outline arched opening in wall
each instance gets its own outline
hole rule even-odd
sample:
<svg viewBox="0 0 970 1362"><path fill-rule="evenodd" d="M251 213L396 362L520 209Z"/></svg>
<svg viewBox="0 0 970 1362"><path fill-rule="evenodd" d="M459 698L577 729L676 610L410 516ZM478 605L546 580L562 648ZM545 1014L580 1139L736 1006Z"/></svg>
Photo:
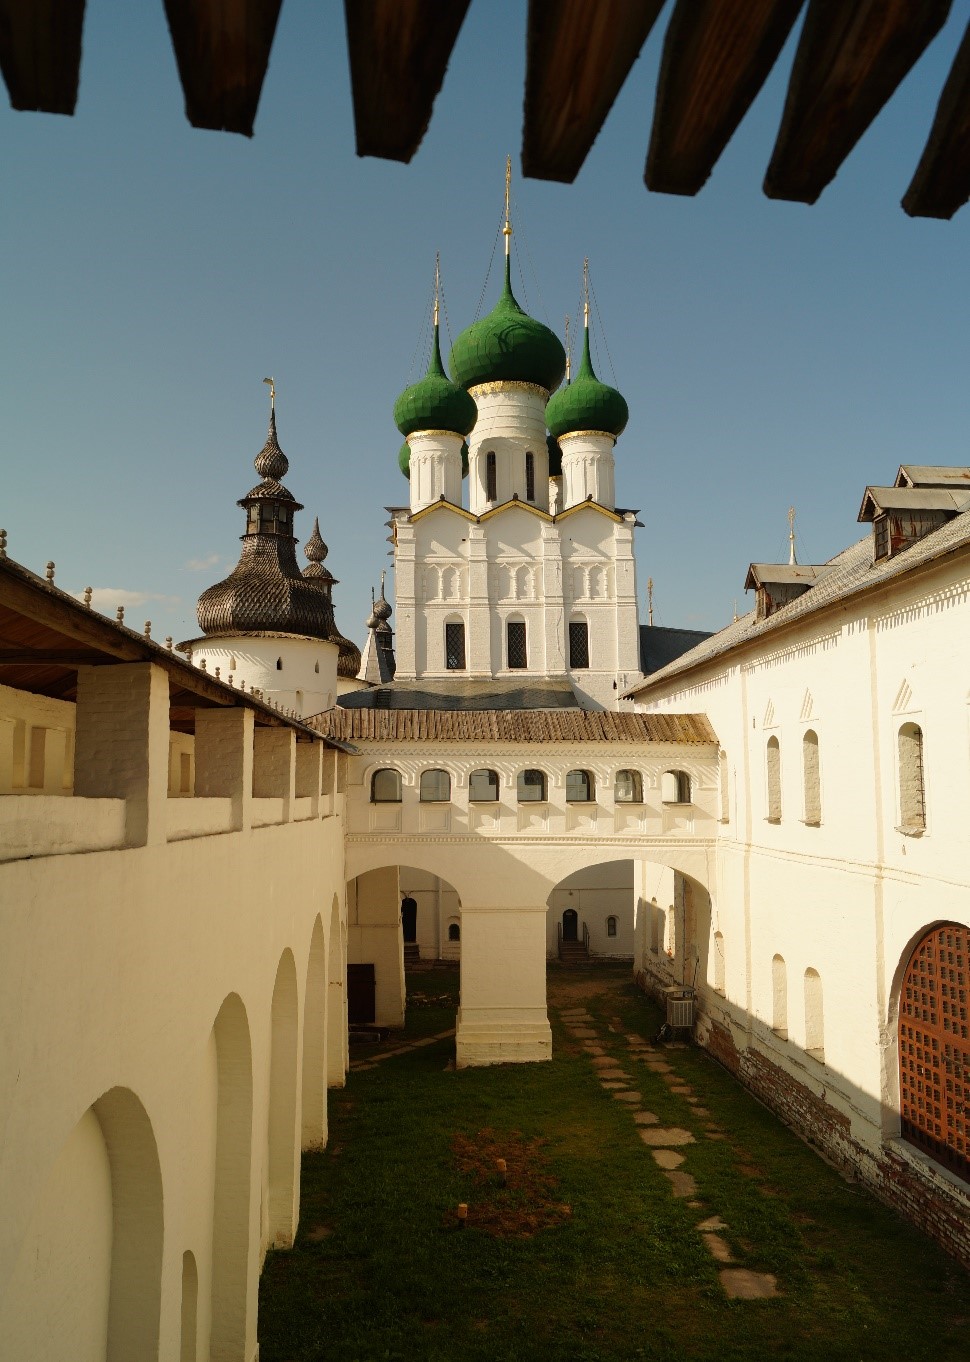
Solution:
<svg viewBox="0 0 970 1362"><path fill-rule="evenodd" d="M161 1171L151 1122L139 1099L127 1088L112 1088L88 1109L62 1146L36 1202L0 1303L0 1335L4 1358L69 1358L74 1362L118 1362L158 1356L161 1307L162 1213Z"/></svg>
<svg viewBox="0 0 970 1362"><path fill-rule="evenodd" d="M928 930L916 943L906 963L899 991L898 1026L900 1133L904 1139L965 1180L970 1182L970 1024L967 1002L970 991L970 926L948 922Z"/></svg>
<svg viewBox="0 0 970 1362"><path fill-rule="evenodd" d="M525 476L526 498L530 503L534 503L536 498L535 491L535 465L534 454L531 452L526 452L525 457Z"/></svg>
<svg viewBox="0 0 970 1362"><path fill-rule="evenodd" d="M271 1013L271 1052L267 1141L264 1245L284 1248L292 1245L297 1219L298 1196L297 1093L299 1010L296 968L292 952L286 948L280 958L273 991Z"/></svg>
<svg viewBox="0 0 970 1362"><path fill-rule="evenodd" d="M335 894L332 901L327 941L327 1087L340 1087L344 1085L348 1062L345 951L340 912L340 902Z"/></svg>
<svg viewBox="0 0 970 1362"><path fill-rule="evenodd" d="M922 729L915 723L905 723L898 730L898 755L899 831L913 835L920 835L926 829L926 812Z"/></svg>
<svg viewBox="0 0 970 1362"><path fill-rule="evenodd" d="M189 1250L183 1254L182 1267L180 1328L180 1345L179 1362L197 1362L198 1311L198 1275L195 1257Z"/></svg>
<svg viewBox="0 0 970 1362"><path fill-rule="evenodd" d="M531 767L517 772L516 782L517 798L519 803L534 802L542 802L546 800L546 777L543 771Z"/></svg>
<svg viewBox="0 0 970 1362"><path fill-rule="evenodd" d="M582 803L595 801L595 785L592 773L586 770L577 769L567 772L565 784L565 798L567 803Z"/></svg>
<svg viewBox="0 0 970 1362"><path fill-rule="evenodd" d="M589 669L590 665L589 642L589 630L587 621L583 618L577 617L570 620L568 632L569 648L569 667L573 670Z"/></svg>
<svg viewBox="0 0 970 1362"><path fill-rule="evenodd" d="M723 934L718 930L713 936L713 962L714 968L713 985L715 992L723 996L725 992L725 959Z"/></svg>
<svg viewBox="0 0 970 1362"><path fill-rule="evenodd" d="M460 925L457 921L453 921L448 924L447 938L449 942L456 943L460 941Z"/></svg>
<svg viewBox="0 0 970 1362"><path fill-rule="evenodd" d="M304 1005L302 1085L302 1149L319 1149L325 1145L327 1130L326 1091L327 1081L327 1049L326 1040L328 989L326 947L322 921L318 914L313 926L308 961Z"/></svg>
<svg viewBox="0 0 970 1362"><path fill-rule="evenodd" d="M777 737L773 736L768 739L766 747L766 778L767 806L766 820L772 823L780 823L782 815L780 754L780 745Z"/></svg>
<svg viewBox="0 0 970 1362"><path fill-rule="evenodd" d="M483 768L471 772L468 779L469 802L496 802L499 798L499 777L494 770Z"/></svg>
<svg viewBox="0 0 970 1362"><path fill-rule="evenodd" d="M402 799L402 779L400 771L393 768L381 768L374 772L371 779L371 803L400 803Z"/></svg>
<svg viewBox="0 0 970 1362"><path fill-rule="evenodd" d="M787 1038L788 1029L787 969L783 957L777 954L772 958L772 1030L780 1037Z"/></svg>
<svg viewBox="0 0 970 1362"><path fill-rule="evenodd" d="M417 918L418 904L416 899L408 893L401 901L401 918L403 938L405 945L417 943Z"/></svg>
<svg viewBox="0 0 970 1362"><path fill-rule="evenodd" d="M216 1053L217 1092L216 1149L213 1200L211 1282L211 1357L246 1360L255 1341L255 1299L249 1295L250 1236L250 1196L252 1153L252 1061L249 1025L244 1005L237 994L230 994L223 1003L212 1030Z"/></svg>
<svg viewBox="0 0 970 1362"><path fill-rule="evenodd" d="M822 982L819 974L813 967L805 970L804 981L805 1049L813 1057L821 1061L824 1057L824 1027Z"/></svg>
<svg viewBox="0 0 970 1362"><path fill-rule="evenodd" d="M663 773L661 777L661 801L666 804L690 804L692 799L690 775L682 770L670 770Z"/></svg>
<svg viewBox="0 0 970 1362"><path fill-rule="evenodd" d="M487 502L495 502L497 498L497 469L496 454L490 451L485 454L485 489Z"/></svg>
<svg viewBox="0 0 970 1362"><path fill-rule="evenodd" d="M819 752L818 737L814 730L807 730L803 736L802 752L803 758L803 779L804 821L807 826L820 827L821 819L821 798Z"/></svg>
<svg viewBox="0 0 970 1362"><path fill-rule="evenodd" d="M512 618L506 621L506 665L509 670L526 669L528 664L526 625L524 620Z"/></svg>
<svg viewBox="0 0 970 1362"><path fill-rule="evenodd" d="M450 619L445 622L445 664L447 670L466 670L465 626L464 622L459 619Z"/></svg>
<svg viewBox="0 0 970 1362"><path fill-rule="evenodd" d="M407 968L419 961L444 960L457 961L460 957L460 922L461 906L458 892L449 881L429 871L403 865L398 868L401 899L401 930L405 947L405 964Z"/></svg>
<svg viewBox="0 0 970 1362"><path fill-rule="evenodd" d="M421 803L437 802L448 803L451 798L451 776L445 769L434 768L425 770L420 774L419 797Z"/></svg>
<svg viewBox="0 0 970 1362"><path fill-rule="evenodd" d="M282 658L278 657L275 665L277 671L282 671L283 667Z"/></svg>
<svg viewBox="0 0 970 1362"><path fill-rule="evenodd" d="M596 861L564 877L549 894L547 901L546 946L547 959L560 959L568 964L575 958L633 959L635 946L636 903L634 863L630 858L611 861Z"/></svg>
<svg viewBox="0 0 970 1362"><path fill-rule="evenodd" d="M643 800L642 787L642 776L639 771L626 769L617 771L614 783L614 802L619 803L641 804Z"/></svg>

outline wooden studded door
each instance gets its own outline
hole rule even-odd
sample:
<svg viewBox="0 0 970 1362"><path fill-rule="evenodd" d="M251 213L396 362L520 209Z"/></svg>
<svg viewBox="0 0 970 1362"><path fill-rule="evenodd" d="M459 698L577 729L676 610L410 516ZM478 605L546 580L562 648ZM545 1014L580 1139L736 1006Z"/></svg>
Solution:
<svg viewBox="0 0 970 1362"><path fill-rule="evenodd" d="M967 1012L970 989L970 928L956 924L946 924L927 933L913 951L902 984L899 1012L900 1098L901 1132L904 1138L965 1179L970 1180L970 1019Z"/></svg>

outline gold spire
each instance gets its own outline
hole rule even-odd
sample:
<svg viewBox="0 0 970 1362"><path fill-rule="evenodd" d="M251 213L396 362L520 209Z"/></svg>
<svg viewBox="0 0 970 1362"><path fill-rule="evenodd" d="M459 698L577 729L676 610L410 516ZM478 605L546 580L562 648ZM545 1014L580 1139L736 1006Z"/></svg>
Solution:
<svg viewBox="0 0 970 1362"><path fill-rule="evenodd" d="M436 251L435 278L433 324L437 328L439 324L440 277L440 253Z"/></svg>
<svg viewBox="0 0 970 1362"><path fill-rule="evenodd" d="M795 548L795 535L794 531L795 513L795 509L792 505L788 510L789 530L789 542L790 548L789 565L796 565L797 563Z"/></svg>
<svg viewBox="0 0 970 1362"><path fill-rule="evenodd" d="M571 362L570 339L570 321L568 313L565 318L565 348L566 356L565 381L567 385L571 382Z"/></svg>
<svg viewBox="0 0 970 1362"><path fill-rule="evenodd" d="M652 627L654 623L653 614L653 588L654 584L651 576L647 581L648 595L648 625Z"/></svg>
<svg viewBox="0 0 970 1362"><path fill-rule="evenodd" d="M505 222L502 230L505 237L505 252L507 258L510 254L510 247L512 232L510 217L510 195L511 173L511 156L509 155L506 162L505 185Z"/></svg>
<svg viewBox="0 0 970 1362"><path fill-rule="evenodd" d="M270 387L271 412L275 410L275 379L272 377L265 377L262 381Z"/></svg>
<svg viewBox="0 0 970 1362"><path fill-rule="evenodd" d="M584 328L588 330L589 324L589 266L588 257L585 257L583 265L584 287Z"/></svg>

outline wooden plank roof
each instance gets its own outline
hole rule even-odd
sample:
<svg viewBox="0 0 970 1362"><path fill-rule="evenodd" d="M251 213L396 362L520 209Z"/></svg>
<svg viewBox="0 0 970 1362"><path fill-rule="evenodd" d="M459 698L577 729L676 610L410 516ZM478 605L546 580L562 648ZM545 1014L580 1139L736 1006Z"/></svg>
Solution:
<svg viewBox="0 0 970 1362"><path fill-rule="evenodd" d="M171 728L193 732L195 710L200 707L243 706L253 709L256 725L296 727L299 736L311 741L320 731L285 715L270 704L201 670L168 648L101 615L0 552L0 684L39 695L73 701L76 696L78 667L149 661L165 669L169 678ZM328 745L342 747L338 741L328 740Z"/></svg>
<svg viewBox="0 0 970 1362"><path fill-rule="evenodd" d="M805 13L778 136L763 185L770 197L813 203L948 18L953 0L684 0L676 0L667 25L645 176L648 189L683 194L698 192L775 65L800 14ZM526 176L570 182L575 178L664 4L658 0L529 0L526 42L527 60L522 160ZM358 154L410 161L422 141L470 0L344 0ZM194 126L251 134L282 0L163 0L189 117ZM13 108L71 114L77 98L84 0L0 0L0 64ZM970 196L970 27L944 86L925 148L902 202L907 214L949 219Z"/></svg>
<svg viewBox="0 0 970 1362"><path fill-rule="evenodd" d="M716 744L717 738L705 715L650 715L604 711L555 710L539 711L463 711L344 709L337 707L310 720L320 733L345 741L415 742L454 741L518 743L613 743Z"/></svg>

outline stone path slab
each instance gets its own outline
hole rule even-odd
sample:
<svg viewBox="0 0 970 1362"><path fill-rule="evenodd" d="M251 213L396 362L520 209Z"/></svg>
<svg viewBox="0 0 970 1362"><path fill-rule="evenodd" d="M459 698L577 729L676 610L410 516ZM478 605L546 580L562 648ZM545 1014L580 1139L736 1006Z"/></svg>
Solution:
<svg viewBox="0 0 970 1362"><path fill-rule="evenodd" d="M773 1274L756 1272L741 1268L725 1268L718 1274L726 1294L729 1298L749 1300L774 1298L780 1294L777 1289L777 1279Z"/></svg>
<svg viewBox="0 0 970 1362"><path fill-rule="evenodd" d="M650 1125L655 1125L659 1123L659 1118L656 1114L645 1110L634 1113L634 1119L637 1125L641 1126Z"/></svg>
<svg viewBox="0 0 970 1362"><path fill-rule="evenodd" d="M702 1235L702 1239L715 1261L725 1264L733 1263L735 1259L728 1243L718 1234L709 1232Z"/></svg>
<svg viewBox="0 0 970 1362"><path fill-rule="evenodd" d="M677 1170L665 1171L664 1175L671 1181L674 1197L692 1197L696 1195L697 1189L696 1179L688 1173Z"/></svg>
<svg viewBox="0 0 970 1362"><path fill-rule="evenodd" d="M614 1096L617 1100L634 1104L639 1104L641 1100L640 1093L628 1090L614 1092Z"/></svg>
<svg viewBox="0 0 970 1362"><path fill-rule="evenodd" d="M658 1166L666 1170L672 1170L680 1166L685 1161L685 1156L677 1151L669 1149L652 1149L651 1154Z"/></svg>
<svg viewBox="0 0 970 1362"><path fill-rule="evenodd" d="M688 1131L681 1128L657 1127L657 1128L640 1129L640 1136L644 1143L652 1147L679 1146L695 1143L695 1137Z"/></svg>

